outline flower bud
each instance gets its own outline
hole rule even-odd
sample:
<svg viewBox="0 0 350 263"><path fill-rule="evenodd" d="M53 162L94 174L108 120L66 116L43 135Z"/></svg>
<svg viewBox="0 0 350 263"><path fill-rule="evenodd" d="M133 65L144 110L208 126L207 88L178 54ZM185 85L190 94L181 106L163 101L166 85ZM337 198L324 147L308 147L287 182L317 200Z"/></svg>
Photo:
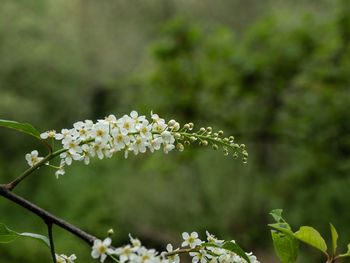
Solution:
<svg viewBox="0 0 350 263"><path fill-rule="evenodd" d="M173 131L178 131L180 128L180 124L177 122L176 122L173 127Z"/></svg>
<svg viewBox="0 0 350 263"><path fill-rule="evenodd" d="M215 138L219 136L218 133L214 133L213 135Z"/></svg>
<svg viewBox="0 0 350 263"><path fill-rule="evenodd" d="M229 155L227 154L229 153L227 148L224 148L223 151L225 156Z"/></svg>
<svg viewBox="0 0 350 263"><path fill-rule="evenodd" d="M211 127L207 127L206 130L207 132L211 132L212 130L212 128Z"/></svg>
<svg viewBox="0 0 350 263"><path fill-rule="evenodd" d="M176 138L174 139L180 139L181 138L181 134L179 133L175 133L174 137Z"/></svg>
<svg viewBox="0 0 350 263"><path fill-rule="evenodd" d="M243 163L247 163L247 161L248 161L246 157L245 157L242 159Z"/></svg>
<svg viewBox="0 0 350 263"><path fill-rule="evenodd" d="M223 135L223 131L221 129L219 132L218 130L218 135L221 136Z"/></svg>
<svg viewBox="0 0 350 263"><path fill-rule="evenodd" d="M202 141L202 145L205 146L209 145L208 144L208 142L209 141L206 140Z"/></svg>
<svg viewBox="0 0 350 263"><path fill-rule="evenodd" d="M248 152L247 151L243 151L243 155L244 157L248 157Z"/></svg>
<svg viewBox="0 0 350 263"><path fill-rule="evenodd" d="M195 125L191 122L192 123L189 123L190 128L188 129L192 130L194 126Z"/></svg>
<svg viewBox="0 0 350 263"><path fill-rule="evenodd" d="M234 136L229 136L229 140L232 141L234 141Z"/></svg>
<svg viewBox="0 0 350 263"><path fill-rule="evenodd" d="M227 138L223 138L223 141L226 143L230 142L229 141L229 139Z"/></svg>
<svg viewBox="0 0 350 263"><path fill-rule="evenodd" d="M219 145L213 144L212 146L213 150L218 150L219 147L217 146Z"/></svg>
<svg viewBox="0 0 350 263"><path fill-rule="evenodd" d="M193 136L191 136L190 139L191 142L193 142L197 140L197 138Z"/></svg>
<svg viewBox="0 0 350 263"><path fill-rule="evenodd" d="M201 127L199 131L201 133L203 133L207 130L203 127Z"/></svg>
<svg viewBox="0 0 350 263"><path fill-rule="evenodd" d="M184 127L185 130L187 130L191 127L190 126L189 124L185 124Z"/></svg>
<svg viewBox="0 0 350 263"><path fill-rule="evenodd" d="M238 158L238 155L236 151L233 155L233 158L236 159Z"/></svg>
<svg viewBox="0 0 350 263"><path fill-rule="evenodd" d="M114 236L114 230L113 229L109 229L107 232L107 233L110 238L113 234Z"/></svg>
<svg viewBox="0 0 350 263"><path fill-rule="evenodd" d="M179 143L176 145L176 149L180 151L181 153L184 149L184 148L183 144Z"/></svg>
<svg viewBox="0 0 350 263"><path fill-rule="evenodd" d="M172 119L172 120L169 121L168 124L169 127L173 127L175 125L176 121Z"/></svg>
<svg viewBox="0 0 350 263"><path fill-rule="evenodd" d="M239 147L242 149L245 149L246 145L245 147L245 144L241 144Z"/></svg>
<svg viewBox="0 0 350 263"><path fill-rule="evenodd" d="M190 141L186 140L185 142L184 140L184 145L187 146L189 146L191 144Z"/></svg>

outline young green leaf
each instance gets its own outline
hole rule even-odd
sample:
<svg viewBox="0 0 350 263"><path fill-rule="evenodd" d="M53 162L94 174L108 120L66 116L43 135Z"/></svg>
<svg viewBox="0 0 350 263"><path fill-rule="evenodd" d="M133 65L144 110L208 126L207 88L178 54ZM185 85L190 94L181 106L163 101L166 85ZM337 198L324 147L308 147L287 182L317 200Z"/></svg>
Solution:
<svg viewBox="0 0 350 263"><path fill-rule="evenodd" d="M281 232L289 235L294 236L294 234L291 230L291 226L290 228L289 224L285 223L273 223L275 224L271 224L267 225Z"/></svg>
<svg viewBox="0 0 350 263"><path fill-rule="evenodd" d="M243 250L243 249L239 247L236 243L228 241L227 241L222 244L207 243L203 243L202 246L216 247L219 248L225 249L232 252L236 253L239 256L244 259L249 263L250 263L250 259L249 258Z"/></svg>
<svg viewBox="0 0 350 263"><path fill-rule="evenodd" d="M48 248L50 248L50 244L49 239L45 236L37 234L31 233L19 233L19 236L25 237L29 237L40 241L44 243Z"/></svg>
<svg viewBox="0 0 350 263"><path fill-rule="evenodd" d="M298 254L299 246L299 241L295 238L293 236L271 230L272 239L273 239L274 248L278 257L281 261L283 263L294 263L296 260Z"/></svg>
<svg viewBox="0 0 350 263"><path fill-rule="evenodd" d="M17 238L22 237L29 237L38 240L42 242L48 247L50 248L50 243L47 237L46 237L42 235L31 233L18 233L8 228L5 224L1 223L0 224L0 243L8 243L16 240Z"/></svg>
<svg viewBox="0 0 350 263"><path fill-rule="evenodd" d="M345 257L349 257L350 255L350 242L347 246L348 250L347 249L347 253L339 255L340 258Z"/></svg>
<svg viewBox="0 0 350 263"><path fill-rule="evenodd" d="M1 126L17 130L21 132L23 132L33 136L39 139L40 139L40 135L39 131L34 128L31 124L25 123L20 123L15 121L5 120L0 119L0 126Z"/></svg>
<svg viewBox="0 0 350 263"><path fill-rule="evenodd" d="M5 224L1 223L0 224L0 243L7 243L11 242L15 240L19 237L18 233L7 228Z"/></svg>
<svg viewBox="0 0 350 263"><path fill-rule="evenodd" d="M272 217L273 217L275 221L279 223L283 218L282 219L282 214L283 210L281 209L275 209L273 210L269 213Z"/></svg>
<svg viewBox="0 0 350 263"><path fill-rule="evenodd" d="M307 226L302 226L294 235L295 237L301 241L314 247L326 253L327 249L327 246L324 239L322 237L318 231L311 227Z"/></svg>
<svg viewBox="0 0 350 263"><path fill-rule="evenodd" d="M332 250L333 256L334 256L336 252L337 246L338 235L336 230L334 226L333 227L332 223L330 223L331 232L332 240Z"/></svg>

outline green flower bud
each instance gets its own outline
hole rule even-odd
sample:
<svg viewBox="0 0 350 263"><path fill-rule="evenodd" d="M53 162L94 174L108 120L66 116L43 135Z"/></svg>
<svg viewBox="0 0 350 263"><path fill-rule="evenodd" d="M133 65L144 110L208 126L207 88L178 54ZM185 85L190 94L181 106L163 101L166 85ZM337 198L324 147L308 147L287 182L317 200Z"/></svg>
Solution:
<svg viewBox="0 0 350 263"><path fill-rule="evenodd" d="M113 234L114 236L114 230L113 229L109 229L107 232L107 233L110 238Z"/></svg>
<svg viewBox="0 0 350 263"><path fill-rule="evenodd" d="M212 147L214 150L218 150L219 147L217 146L219 145L213 144Z"/></svg>

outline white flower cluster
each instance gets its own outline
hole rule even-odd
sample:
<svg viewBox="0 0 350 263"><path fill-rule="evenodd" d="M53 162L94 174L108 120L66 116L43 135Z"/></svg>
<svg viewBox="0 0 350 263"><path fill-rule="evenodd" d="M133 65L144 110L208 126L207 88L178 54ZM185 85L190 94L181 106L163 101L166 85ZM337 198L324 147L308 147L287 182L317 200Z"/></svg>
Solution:
<svg viewBox="0 0 350 263"><path fill-rule="evenodd" d="M136 155L140 153L145 153L148 148L152 152L161 148L167 153L175 148L174 144L176 140L172 133L179 130L180 126L178 122L172 120L167 123L156 114L151 114L152 122L148 121L145 116L139 116L136 111L132 111L129 115L125 115L118 120L113 114L94 123L90 120L74 122L72 129L62 129L60 134L53 131L49 131L41 134L41 139L53 138L61 141L63 148L68 150L60 154L61 162L59 168L56 173L57 176L64 174L64 166L71 164L73 160L80 161L84 161L85 164L89 164L90 158L96 156L100 159L109 158L115 153L124 150L124 155L126 159L130 151Z"/></svg>
<svg viewBox="0 0 350 263"><path fill-rule="evenodd" d="M180 124L174 120L167 122L156 114L151 113L151 121L147 120L145 116L139 116L136 111L132 111L129 115L125 115L118 119L113 114L107 117L99 120L95 123L91 120L79 121L73 124L73 128L69 129L62 129L60 134L53 130L45 132L41 134L41 139L46 140L46 139L57 140L61 142L63 148L59 155L61 159L59 167L50 166L57 169L56 174L57 178L65 173L64 167L71 164L73 160L78 161L84 161L85 164L89 164L90 158L96 156L100 159L109 158L115 153L123 151L126 159L131 151L136 155L140 153L145 153L147 149L151 152L161 149L166 153L176 149L183 151L185 146L195 142L202 146L212 145L213 149L218 149L218 144L222 146L225 155L229 155L229 149L233 149L233 157L237 158L240 153L243 157L245 163L248 155L243 144L239 145L235 143L233 136L226 138L221 138L223 132L211 133L211 127L204 128L200 128L198 132L190 132L193 128L193 123L185 124L180 130ZM43 158L38 156L38 152L34 151L26 156L29 165L33 166L39 163ZM51 147L47 142L44 143Z"/></svg>
<svg viewBox="0 0 350 263"><path fill-rule="evenodd" d="M142 245L139 239L134 238L129 235L131 244L126 245L122 247L116 248L111 248L111 239L107 238L103 241L99 240L95 240L92 249L91 256L96 259L100 257L100 262L103 263L108 255L115 261L119 263L180 263L179 253L188 253L192 258L192 263L247 263L247 261L232 251L226 249L220 248L220 244L224 244L225 240L219 240L207 231L207 242L200 240L196 231L189 234L185 231L182 235L184 240L182 243L182 249L178 248L174 250L172 244L167 244L166 251L159 253L154 249L148 249L143 246ZM256 257L251 253L246 253L251 263L259 263ZM236 241L230 241L234 243Z"/></svg>

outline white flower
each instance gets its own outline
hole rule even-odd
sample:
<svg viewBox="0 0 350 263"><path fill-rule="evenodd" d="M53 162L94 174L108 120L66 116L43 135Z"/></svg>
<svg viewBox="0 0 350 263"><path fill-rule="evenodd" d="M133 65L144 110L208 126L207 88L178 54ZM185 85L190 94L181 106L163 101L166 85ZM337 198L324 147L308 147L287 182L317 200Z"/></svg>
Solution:
<svg viewBox="0 0 350 263"><path fill-rule="evenodd" d="M149 144L148 146L151 152L152 152L153 154L154 150L159 150L161 146L162 142L162 141L161 137L157 137L153 139L152 139Z"/></svg>
<svg viewBox="0 0 350 263"><path fill-rule="evenodd" d="M156 254L157 254L155 250L153 249L147 250L146 248L142 247L138 250L138 254L140 255L140 262L144 263L148 263L152 262L156 260Z"/></svg>
<svg viewBox="0 0 350 263"><path fill-rule="evenodd" d="M207 231L206 232L208 242L214 243L218 244L219 242L219 244L224 242L224 240L218 240L215 236L211 234Z"/></svg>
<svg viewBox="0 0 350 263"><path fill-rule="evenodd" d="M100 122L96 124L95 124L92 129L92 136L95 140L95 142L100 143L107 143L109 138L109 127L110 127L108 122Z"/></svg>
<svg viewBox="0 0 350 263"><path fill-rule="evenodd" d="M118 255L119 255L119 259L120 263L124 263L125 261L129 260L130 257L132 253L133 252L131 247L130 245L126 245L126 246L118 248L113 252Z"/></svg>
<svg viewBox="0 0 350 263"><path fill-rule="evenodd" d="M117 121L118 126L122 135L126 135L130 132L136 132L135 125L136 121L127 115L125 115Z"/></svg>
<svg viewBox="0 0 350 263"><path fill-rule="evenodd" d="M178 263L180 262L180 258L178 254L174 254L166 257L169 259L169 263ZM170 244L168 244L166 248L167 249L167 253L173 252L179 250L178 248L174 250L173 251L173 246Z"/></svg>
<svg viewBox="0 0 350 263"><path fill-rule="evenodd" d="M55 173L56 178L58 179L60 175L64 175L65 173L64 166L65 164L64 159L63 161L62 159L59 167Z"/></svg>
<svg viewBox="0 0 350 263"><path fill-rule="evenodd" d="M132 245L134 248L138 248L141 247L141 241L139 239L135 238L132 237L130 233L129 234L130 241Z"/></svg>
<svg viewBox="0 0 350 263"><path fill-rule="evenodd" d="M131 118L135 121L135 124L136 128L139 128L141 122L142 123L144 122L147 121L145 117L146 116L138 116L138 113L136 111L132 111L130 114Z"/></svg>
<svg viewBox="0 0 350 263"><path fill-rule="evenodd" d="M193 257L192 259L192 263L196 263L198 262L202 263L206 263L206 254L207 254L205 250L203 249L202 249L198 252L192 252L188 253Z"/></svg>
<svg viewBox="0 0 350 263"><path fill-rule="evenodd" d="M73 154L71 155L77 154L82 152L82 148L80 146L81 140L79 139L74 139L73 137L69 136L65 139L63 146L63 148L68 149L69 153Z"/></svg>
<svg viewBox="0 0 350 263"><path fill-rule="evenodd" d="M136 156L139 152L144 153L146 152L146 147L148 144L146 139L140 136L136 136L138 137L135 137L133 142L131 148L133 151Z"/></svg>
<svg viewBox="0 0 350 263"><path fill-rule="evenodd" d="M187 232L183 232L185 233L182 233L182 236L185 241L182 242L182 247L187 246L191 246L189 247L193 248L197 246L201 245L202 241L199 239L198 238L198 233L196 232L192 232L190 236Z"/></svg>
<svg viewBox="0 0 350 263"><path fill-rule="evenodd" d="M167 143L164 143L164 149L163 147L164 153L169 154L167 153L175 148L174 144L169 143L165 142Z"/></svg>
<svg viewBox="0 0 350 263"><path fill-rule="evenodd" d="M49 130L51 131L47 131L41 134L40 136L42 139L53 138L56 136L56 131L54 130Z"/></svg>
<svg viewBox="0 0 350 263"><path fill-rule="evenodd" d="M246 254L249 258L251 263L261 263L257 260L256 256L253 255L251 251L250 253L246 253Z"/></svg>
<svg viewBox="0 0 350 263"><path fill-rule="evenodd" d="M152 127L149 124L147 120L143 122L139 127L140 135L145 138L147 139L151 139L152 138L152 134L151 131Z"/></svg>
<svg viewBox="0 0 350 263"><path fill-rule="evenodd" d="M56 258L56 262L59 263L74 263L74 259L75 260L78 258L75 255L75 254L70 255L72 256L67 257L67 256L63 254L59 255L55 254Z"/></svg>
<svg viewBox="0 0 350 263"><path fill-rule="evenodd" d="M71 165L73 159L74 160L78 160L78 161L82 159L82 157L78 154L73 154L68 151L65 152L60 154L60 158L68 165Z"/></svg>
<svg viewBox="0 0 350 263"><path fill-rule="evenodd" d="M45 158L41 157L38 157L38 152L37 150L33 150L32 152L25 155L25 159L26 159L28 163L31 167L38 163Z"/></svg>
<svg viewBox="0 0 350 263"><path fill-rule="evenodd" d="M164 142L168 143L172 143L170 144L174 143L175 139L173 135L168 131L163 131L161 134L161 138L162 138Z"/></svg>
<svg viewBox="0 0 350 263"><path fill-rule="evenodd" d="M96 259L100 257L100 262L103 263L106 258L108 254L112 254L114 253L113 249L108 248L111 244L111 239L109 238L107 238L103 240L105 241L97 240L99 239L95 240L93 245L91 254L92 258Z"/></svg>

